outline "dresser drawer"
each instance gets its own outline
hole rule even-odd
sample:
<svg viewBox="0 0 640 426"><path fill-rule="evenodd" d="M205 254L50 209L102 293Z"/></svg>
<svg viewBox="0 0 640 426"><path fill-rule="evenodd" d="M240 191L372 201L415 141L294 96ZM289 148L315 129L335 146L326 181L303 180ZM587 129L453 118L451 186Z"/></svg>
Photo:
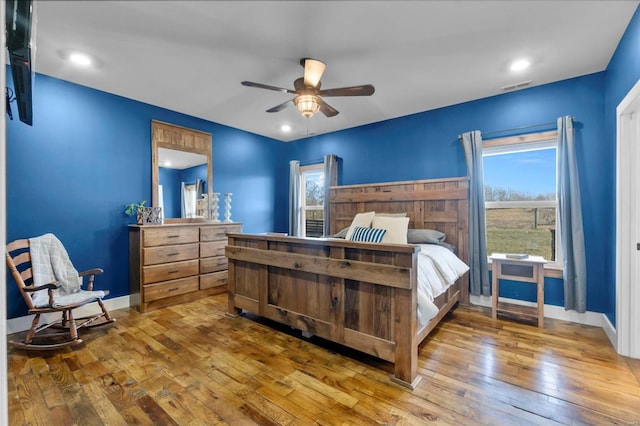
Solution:
<svg viewBox="0 0 640 426"><path fill-rule="evenodd" d="M157 284L145 285L143 288L143 300L147 303L156 300L178 295L196 291L199 289L199 279L198 275L193 277L185 278L162 282Z"/></svg>
<svg viewBox="0 0 640 426"><path fill-rule="evenodd" d="M200 273L203 274L220 271L222 270L226 270L228 265L228 261L226 257L222 256L215 256L217 257L202 258L200 261Z"/></svg>
<svg viewBox="0 0 640 426"><path fill-rule="evenodd" d="M196 227L174 227L169 228L165 228L143 229L143 247L195 243L199 242L199 229Z"/></svg>
<svg viewBox="0 0 640 426"><path fill-rule="evenodd" d="M224 241L220 241L200 243L200 257L203 258L218 256L225 256L225 248L227 244L226 238Z"/></svg>
<svg viewBox="0 0 640 426"><path fill-rule="evenodd" d="M148 266L143 266L143 275L142 284L148 284L163 281L197 275L199 274L199 260L195 259L195 260Z"/></svg>
<svg viewBox="0 0 640 426"><path fill-rule="evenodd" d="M227 237L226 236L227 233L235 233L240 232L241 227L237 224L232 225L225 225L206 227L200 227L200 242L217 241L222 240L226 241Z"/></svg>
<svg viewBox="0 0 640 426"><path fill-rule="evenodd" d="M199 244L195 243L190 244L184 244L167 246L147 247L143 249L143 266L152 265L156 264L181 261L193 259L197 259L199 256Z"/></svg>
<svg viewBox="0 0 640 426"><path fill-rule="evenodd" d="M227 271L218 272L202 275L200 277L200 289L203 290L211 288L224 286L227 285L227 275L228 277Z"/></svg>

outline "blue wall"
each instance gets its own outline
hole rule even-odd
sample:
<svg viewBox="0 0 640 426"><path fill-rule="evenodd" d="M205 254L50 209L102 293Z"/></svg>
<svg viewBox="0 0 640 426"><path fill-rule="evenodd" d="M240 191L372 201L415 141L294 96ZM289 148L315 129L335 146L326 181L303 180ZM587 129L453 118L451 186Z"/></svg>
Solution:
<svg viewBox="0 0 640 426"><path fill-rule="evenodd" d="M303 162L321 158L324 154L333 153L342 158L340 184L349 184L451 177L467 175L464 154L457 135L466 131L477 130L489 132L546 123L552 123L529 131L556 129L556 118L569 114L577 118L576 135L582 194L588 270L588 310L603 312L608 289L603 279L606 275L603 263L599 261L607 252L609 243L601 244L609 238L611 227L602 227L600 217L607 214L608 205L601 202L603 197L612 197L606 181L601 174L592 172L601 168L601 155L608 148L603 142L604 72L425 112L369 125L297 141L287 145L289 159L297 159ZM563 305L562 280L546 278L545 300L546 304ZM527 300L535 300L535 295L526 286L504 283L502 295ZM286 191L280 191L281 208L276 210L276 218L286 218ZM286 219L279 222L280 230L286 229ZM505 132L495 136L506 136L520 132Z"/></svg>
<svg viewBox="0 0 640 426"><path fill-rule="evenodd" d="M165 218L177 218L181 216L181 201L180 170L162 167L159 167L159 182L162 186L163 202L163 214Z"/></svg>
<svg viewBox="0 0 640 426"><path fill-rule="evenodd" d="M78 271L101 266L105 271L97 280L98 288L110 290L110 298L129 294L128 273L128 225L134 221L123 213L127 203L151 200L151 162L150 121L154 119L213 133L213 187L216 192L234 192L232 220L243 223L243 230L257 232L273 229L275 222L273 212L276 169L283 144L274 140L42 75L36 74L34 86L34 126L30 127L15 119L7 122L7 241L53 232L62 241ZM27 310L14 286L9 286L7 297L8 318L25 315ZM8 85L13 86L8 72Z"/></svg>

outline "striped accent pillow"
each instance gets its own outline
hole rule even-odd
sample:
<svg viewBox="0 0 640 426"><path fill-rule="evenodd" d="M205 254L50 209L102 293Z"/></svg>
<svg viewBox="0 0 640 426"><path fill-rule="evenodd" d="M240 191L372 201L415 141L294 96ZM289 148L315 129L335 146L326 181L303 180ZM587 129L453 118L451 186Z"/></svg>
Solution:
<svg viewBox="0 0 640 426"><path fill-rule="evenodd" d="M387 231L384 229L373 228L361 227L356 227L352 235L351 236L350 240L354 241L369 242L380 243L384 236Z"/></svg>

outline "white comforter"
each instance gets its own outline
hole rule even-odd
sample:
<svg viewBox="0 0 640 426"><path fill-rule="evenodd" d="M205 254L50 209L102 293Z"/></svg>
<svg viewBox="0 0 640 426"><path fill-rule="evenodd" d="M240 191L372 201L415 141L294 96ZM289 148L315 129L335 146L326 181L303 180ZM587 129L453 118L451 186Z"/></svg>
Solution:
<svg viewBox="0 0 640 426"><path fill-rule="evenodd" d="M437 315L438 309L432 301L441 294L470 268L452 252L448 249L439 245L429 244L421 244L421 250L418 254L418 269L417 273L418 287L418 320L420 324L424 324Z"/></svg>

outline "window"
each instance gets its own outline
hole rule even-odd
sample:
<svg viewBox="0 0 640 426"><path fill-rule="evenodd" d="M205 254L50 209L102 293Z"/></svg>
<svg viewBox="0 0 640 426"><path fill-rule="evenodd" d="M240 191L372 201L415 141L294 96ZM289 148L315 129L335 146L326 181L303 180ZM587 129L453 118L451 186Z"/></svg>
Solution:
<svg viewBox="0 0 640 426"><path fill-rule="evenodd" d="M301 178L301 190L305 192L301 195L301 206L302 212L301 216L302 222L300 227L303 236L314 237L319 237L323 236L324 216L324 183L325 179L324 172L324 163L314 165L304 166L300 168Z"/></svg>
<svg viewBox="0 0 640 426"><path fill-rule="evenodd" d="M549 133L537 135L486 141L483 148L483 156L487 241L487 253L525 253L542 256L551 263L559 264L561 260L557 230L557 200L556 191L557 165L556 161L557 141L556 137L550 138Z"/></svg>

